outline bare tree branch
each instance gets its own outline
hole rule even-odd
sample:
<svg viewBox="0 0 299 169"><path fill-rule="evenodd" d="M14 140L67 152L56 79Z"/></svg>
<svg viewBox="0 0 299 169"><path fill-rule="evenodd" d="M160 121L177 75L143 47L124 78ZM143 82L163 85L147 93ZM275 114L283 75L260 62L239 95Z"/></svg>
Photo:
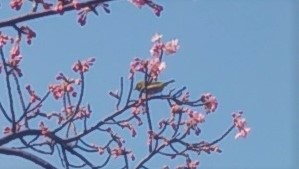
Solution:
<svg viewBox="0 0 299 169"><path fill-rule="evenodd" d="M57 168L53 166L53 165L46 161L40 158L39 157L25 151L21 150L8 148L2 147L0 147L0 154L10 155L17 156L21 157L35 163L40 166L46 169L57 169Z"/></svg>

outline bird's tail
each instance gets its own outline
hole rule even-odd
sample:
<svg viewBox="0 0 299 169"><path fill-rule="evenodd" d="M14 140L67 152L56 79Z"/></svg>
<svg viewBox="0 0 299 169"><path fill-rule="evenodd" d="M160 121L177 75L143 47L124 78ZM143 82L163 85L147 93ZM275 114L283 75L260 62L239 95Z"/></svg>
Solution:
<svg viewBox="0 0 299 169"><path fill-rule="evenodd" d="M175 81L176 80L171 80L169 81L164 83L164 86L166 86L171 83L174 83Z"/></svg>

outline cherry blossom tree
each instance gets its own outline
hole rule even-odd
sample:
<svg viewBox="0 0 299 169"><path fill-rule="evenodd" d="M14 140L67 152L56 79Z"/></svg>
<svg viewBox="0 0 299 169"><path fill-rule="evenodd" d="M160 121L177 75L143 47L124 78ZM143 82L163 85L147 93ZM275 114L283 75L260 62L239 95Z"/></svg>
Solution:
<svg viewBox="0 0 299 169"><path fill-rule="evenodd" d="M150 57L146 59L134 58L129 66L129 72L123 75L128 75L129 86L124 85L125 78L121 78L119 89L109 92L109 96L115 99L116 103L114 112L107 112L105 118L97 120L96 124L90 124L89 120L93 117L92 105L82 103L86 84L85 78L89 70L94 66L96 59L77 60L71 68L78 77L70 77L63 73L58 74L55 81L50 84L45 94L36 93L32 85L23 86L22 57L21 42L25 40L28 45L22 47L26 47L32 43L37 33L29 26L24 24L24 22L53 15L62 15L69 11L77 11L77 22L82 26L86 24L88 15L92 13L98 15L98 9L110 14L108 2L113 0L57 0L53 1L47 0L10 0L9 4L12 10L21 10L24 4L32 4L31 10L23 15L19 15L0 22L0 74L5 79L4 86L7 97L1 94L0 101L1 118L7 122L3 126L3 134L0 139L0 154L20 157L30 161L43 168L51 169L58 168L108 168L113 161L123 161L121 168L153 168L146 164L155 156L165 156L182 163L176 169L191 169L200 168L200 160L191 158L202 153L221 153L222 151L218 145L235 127L236 131L235 138L246 137L250 131L243 116L242 110L232 113L232 123L222 135L211 141L203 140L192 142L188 138L197 138L201 133L201 124L206 123L208 115L216 112L218 104L216 97L210 93L205 93L196 99L191 99L189 92L186 87L178 88L170 88L166 86L158 92L149 92L150 86L154 82L161 81L160 75L165 72L166 66L164 58L170 55L175 55L180 48L179 39L173 39L165 42L161 34L155 34L152 38L152 47L150 51ZM120 130L129 130L131 137L135 137L137 133L148 139L144 146L147 153L145 157L135 157L133 150L125 145L125 142L137 141L124 137ZM129 0L138 8L148 7L159 17L164 8L152 0ZM159 110L166 112L163 119L154 122L150 104L153 100L168 105L169 110ZM50 96L62 104L61 110L49 112L43 108ZM106 138L106 141L91 142L87 139L91 134ZM61 163L52 164L43 157L56 155ZM91 154L103 159L101 163L89 160L85 154ZM141 92L134 90L134 87L139 80L145 82ZM14 35L7 35L1 28L10 28L16 31ZM138 133L140 126L144 126L148 129L146 134ZM11 48L9 53L4 52L4 48ZM166 164L160 167L166 169L170 167ZM139 92L139 96L134 96L133 92ZM7 99L8 105L2 102Z"/></svg>

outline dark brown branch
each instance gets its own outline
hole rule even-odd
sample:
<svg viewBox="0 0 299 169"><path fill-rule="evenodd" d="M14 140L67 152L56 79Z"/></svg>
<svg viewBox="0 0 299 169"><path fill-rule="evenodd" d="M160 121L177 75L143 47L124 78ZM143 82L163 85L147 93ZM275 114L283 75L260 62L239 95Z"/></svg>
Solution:
<svg viewBox="0 0 299 169"><path fill-rule="evenodd" d="M28 105L26 109L26 112L29 113L35 110L41 106L43 102L47 99L50 94L50 91L48 91L45 95L39 102L39 103L34 106L34 107L29 110L29 109L31 105L31 104ZM21 117L20 119L22 119Z"/></svg>
<svg viewBox="0 0 299 169"><path fill-rule="evenodd" d="M46 161L32 154L25 151L14 149L2 147L0 147L0 154L10 155L17 156L21 157L35 163L40 166L46 169L56 169L56 167L55 167Z"/></svg>
<svg viewBox="0 0 299 169"><path fill-rule="evenodd" d="M133 89L134 80L134 76L133 76L130 81L130 86L127 99L126 104L127 107L130 101L131 97L131 96Z"/></svg>
<svg viewBox="0 0 299 169"><path fill-rule="evenodd" d="M107 117L102 121L100 121L95 125L84 132L72 138L66 139L65 142L67 143L78 140L79 139L87 135L93 131L97 129L108 121L113 119L115 117L121 114L127 110L135 106L136 104L137 103L132 103L134 104L131 104L118 111L117 111L111 115Z"/></svg>
<svg viewBox="0 0 299 169"><path fill-rule="evenodd" d="M41 143L31 144L27 143L25 139L24 141L24 138L20 138L21 142L25 145L22 147L18 147L18 149L23 149L27 148L25 149L30 148L32 150L42 154L52 155L54 151L50 144L46 142L45 143ZM41 149L35 148L38 147L42 147L42 148L46 145L48 145L50 150L51 151L45 151Z"/></svg>
<svg viewBox="0 0 299 169"><path fill-rule="evenodd" d="M4 69L5 73L5 75L6 87L8 91L9 103L11 115L12 123L12 132L15 132L16 130L16 122L14 108L13 103L13 99L11 85L9 76L9 72L7 66L7 65L3 51L2 46L0 49L0 53Z"/></svg>
<svg viewBox="0 0 299 169"><path fill-rule="evenodd" d="M48 10L43 11L39 12L32 12L24 15L11 18L6 20L0 21L0 28L12 26L17 24L23 22L31 20L48 16L60 14L59 13L53 9L50 9ZM100 3L103 3L108 2L113 0L91 0L86 2L80 3L80 7L85 7ZM72 5L74 4L67 4L63 9L64 12L75 10L75 7Z"/></svg>
<svg viewBox="0 0 299 169"><path fill-rule="evenodd" d="M142 166L148 161L156 154L165 147L167 146L165 144L161 144L163 145L160 145L157 149L153 151L149 154L147 155L149 156L147 156L139 162L135 168L135 169L139 169L145 166Z"/></svg>
<svg viewBox="0 0 299 169"><path fill-rule="evenodd" d="M63 160L65 163L65 168L68 169L69 169L69 163L66 153L65 148L64 148L61 146L63 156Z"/></svg>
<svg viewBox="0 0 299 169"><path fill-rule="evenodd" d="M17 92L19 96L19 99L21 103L22 111L23 109L23 114L26 114L26 108L24 98L21 90L21 86L19 82L18 78L14 72L13 75L16 85L17 91ZM27 119L25 121L25 126L28 126Z"/></svg>
<svg viewBox="0 0 299 169"><path fill-rule="evenodd" d="M1 146L10 142L16 139L18 139L25 136L40 136L42 135L41 130L31 129L29 130L24 130L16 133L12 133L4 137L0 138L0 146ZM49 132L47 135L47 137L52 138L50 139L55 140L56 143L63 144L63 145L67 143L62 139L54 134L55 133Z"/></svg>
<svg viewBox="0 0 299 169"><path fill-rule="evenodd" d="M12 121L8 115L1 102L0 100L0 109L4 115L6 119L10 122L12 122Z"/></svg>
<svg viewBox="0 0 299 169"><path fill-rule="evenodd" d="M119 106L121 102L122 99L124 86L123 81L123 77L121 77L120 84L120 93L118 101L116 106L117 110L119 110Z"/></svg>
<svg viewBox="0 0 299 169"><path fill-rule="evenodd" d="M219 142L223 139L234 129L235 125L232 125L222 136L209 144L209 146L211 146Z"/></svg>

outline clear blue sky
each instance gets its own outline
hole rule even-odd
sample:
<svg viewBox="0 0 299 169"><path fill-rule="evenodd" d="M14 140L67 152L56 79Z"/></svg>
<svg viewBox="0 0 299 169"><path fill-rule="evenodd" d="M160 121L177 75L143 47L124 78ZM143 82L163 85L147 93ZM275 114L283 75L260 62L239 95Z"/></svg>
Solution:
<svg viewBox="0 0 299 169"><path fill-rule="evenodd" d="M295 71L296 61L298 66L298 60L296 56L298 20L299 3L294 0L184 0L162 1L157 1L165 7L161 17L157 17L147 8L140 10L125 1L115 2L110 3L112 13L108 15L103 13L99 16L89 15L86 26L80 27L76 20L75 12L67 13L63 17L57 16L26 22L38 33L31 46L23 45L22 49L24 58L23 65L24 77L23 84L31 83L38 93L43 94L58 72L64 72L71 75L70 67L74 61L92 56L97 58L95 65L87 75L87 88L84 103L91 103L94 110L93 119L98 119L114 109L114 100L107 95L108 91L119 87L119 78L128 76L129 64L132 59L137 56L145 58L149 57L150 38L154 33L158 32L164 35L164 39L179 38L181 48L177 54L166 58L167 68L161 77L166 80L174 78L176 82L174 86L187 86L193 99L205 92L210 92L217 96L219 103L219 110L208 117L206 122L203 126L203 138L210 140L215 139L231 125L231 112L242 109L252 131L247 139L234 140L235 131L219 144L224 153L208 155L203 154L199 158L201 168L212 169L290 169L295 168L295 158L298 154L298 148L295 144L296 125L298 117L295 113ZM36 166L17 158L0 156L0 163L3 168L36 168ZM145 143L142 133L138 133L138 138L131 140L127 140L127 144L140 146L134 154L141 154ZM165 158L154 158L150 168L159 168L164 164ZM60 104L52 103L44 108L49 111L60 110ZM12 14L4 9L6 4L2 2L0 19ZM182 161L168 161L169 164L182 164ZM168 114L168 109L164 108L165 114ZM53 164L60 165L58 161ZM99 140L102 138L93 138Z"/></svg>

